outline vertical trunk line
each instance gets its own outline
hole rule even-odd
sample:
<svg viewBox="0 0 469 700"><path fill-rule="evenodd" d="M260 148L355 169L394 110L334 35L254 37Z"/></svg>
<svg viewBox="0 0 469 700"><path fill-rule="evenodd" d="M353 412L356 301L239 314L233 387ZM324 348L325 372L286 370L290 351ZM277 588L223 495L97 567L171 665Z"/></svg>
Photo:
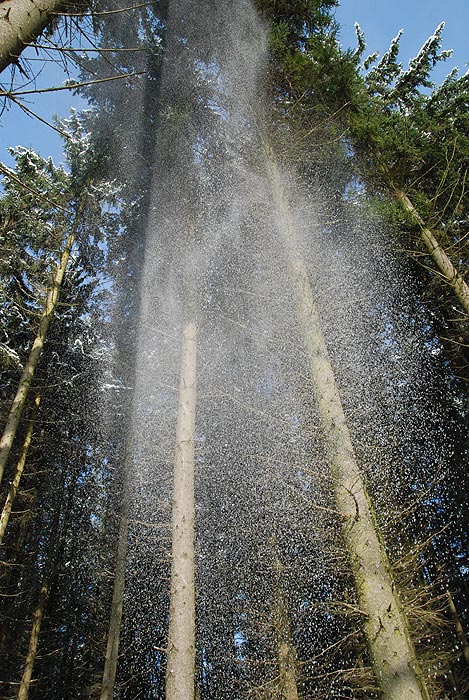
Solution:
<svg viewBox="0 0 469 700"><path fill-rule="evenodd" d="M456 634L461 646L465 661L468 666L469 664L469 645L461 622L451 593L448 589L446 595L450 612L454 622Z"/></svg>
<svg viewBox="0 0 469 700"><path fill-rule="evenodd" d="M10 486L9 491L0 518L0 546L2 543L6 528L8 524L11 513L13 503L16 497L26 462L33 433L35 421L40 403L40 396L36 396L34 407L29 422L27 431L20 456L17 465L14 477Z"/></svg>
<svg viewBox="0 0 469 700"><path fill-rule="evenodd" d="M7 420L0 442L0 483L1 483L6 465L21 418L28 395L31 383L41 355L49 327L57 306L59 295L74 242L78 225L84 205L82 200L79 205L73 224L56 270L53 283L47 294L37 333L27 361L24 368Z"/></svg>
<svg viewBox="0 0 469 700"><path fill-rule="evenodd" d="M194 700L195 652L195 568L194 535L194 446L196 395L196 346L197 330L195 321L190 321L185 324L182 337L180 377L173 484L172 525L172 555L171 582L166 684L166 700Z"/></svg>
<svg viewBox="0 0 469 700"><path fill-rule="evenodd" d="M296 297L310 368L310 377L314 390L332 474L336 482L335 497L338 511L344 516L343 536L348 550L360 607L367 615L364 625L372 666L380 688L382 700L429 700L429 696L418 664L405 617L395 590L386 553L380 542L374 525L366 488L360 473L315 304L306 268L298 249L291 213L284 195L280 174L271 150L267 148L267 163L278 221L278 227L287 257L289 271Z"/></svg>
<svg viewBox="0 0 469 700"><path fill-rule="evenodd" d="M114 688L117 671L123 603L125 583L125 575L128 544L128 525L130 493L128 467L127 462L124 466L124 482L119 529L119 534L112 601L104 669L103 673L100 700L112 700L114 696Z"/></svg>
<svg viewBox="0 0 469 700"><path fill-rule="evenodd" d="M32 676L36 660L40 634L45 611L54 574L56 563L61 560L65 541L64 534L65 524L60 525L66 481L66 472L63 472L60 487L58 491L57 506L50 527L50 534L47 548L46 561L41 583L37 605L33 612L31 633L21 681L18 692L17 700L28 700ZM64 518L66 522L74 496L76 485L76 480L68 495Z"/></svg>
<svg viewBox="0 0 469 700"><path fill-rule="evenodd" d="M33 622L30 637L28 650L25 662L24 669L18 693L17 700L28 700L29 691L31 683L32 675L36 658L44 611L49 591L48 577L46 573L42 582L37 606L33 614Z"/></svg>
<svg viewBox="0 0 469 700"><path fill-rule="evenodd" d="M297 657L295 645L293 639L292 630L285 592L283 566L275 546L274 555L275 588L274 591L274 618L275 632L277 647L278 664L279 686L279 700L298 700L298 691L296 673L296 661Z"/></svg>

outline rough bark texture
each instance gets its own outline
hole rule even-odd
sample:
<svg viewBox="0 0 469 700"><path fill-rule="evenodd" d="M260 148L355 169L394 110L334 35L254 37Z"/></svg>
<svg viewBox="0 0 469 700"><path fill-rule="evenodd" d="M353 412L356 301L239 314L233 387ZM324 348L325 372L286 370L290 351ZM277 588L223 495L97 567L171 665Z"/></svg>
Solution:
<svg viewBox="0 0 469 700"><path fill-rule="evenodd" d="M6 528L8 523L12 508L19 486L24 469L34 429L35 420L40 403L40 398L38 395L35 400L35 404L32 412L20 457L18 461L15 474L11 484L9 490L2 513L0 517L0 546L2 543Z"/></svg>
<svg viewBox="0 0 469 700"><path fill-rule="evenodd" d="M3 0L0 5L0 72L12 63L16 62L26 44L39 35L50 22L54 15L61 12L68 4L62 0Z"/></svg>
<svg viewBox="0 0 469 700"><path fill-rule="evenodd" d="M32 380L40 358L50 324L54 315L72 247L74 243L78 223L81 213L81 204L80 206L57 268L52 286L48 291L37 334L21 377L13 403L8 416L4 431L0 440L0 482L2 481L5 468L13 443L21 418Z"/></svg>
<svg viewBox="0 0 469 700"><path fill-rule="evenodd" d="M396 199L417 224L421 232L421 238L433 260L438 270L442 276L452 288L458 300L467 314L469 315L469 288L465 281L440 245L434 234L425 224L423 220L405 192L391 184L391 189Z"/></svg>
<svg viewBox="0 0 469 700"><path fill-rule="evenodd" d="M114 689L117 670L123 602L128 541L129 491L128 470L125 468L122 507L120 519L118 545L111 612L101 692L100 700L112 700L114 696Z"/></svg>
<svg viewBox="0 0 469 700"><path fill-rule="evenodd" d="M33 615L33 622L30 637L28 651L25 662L23 674L18 693L17 700L27 700L31 683L32 675L36 658L45 605L46 603L49 591L47 577L45 577L41 586L38 603Z"/></svg>
<svg viewBox="0 0 469 700"><path fill-rule="evenodd" d="M172 522L172 563L166 687L166 700L194 700L195 650L195 601L194 578L194 440L196 397L196 324L190 320L184 327L182 341L180 378L173 489Z"/></svg>
<svg viewBox="0 0 469 700"><path fill-rule="evenodd" d="M338 510L344 517L343 535L349 554L356 585L360 609L366 614L364 625L373 669L381 691L381 700L429 700L408 631L406 620L395 592L387 558L377 534L368 502L365 485L360 474L318 315L304 262L299 253L292 219L288 204L284 196L280 173L271 155L269 155L268 166L278 221L278 229L283 238L290 276L295 292L310 368L310 374L326 443L330 467L336 483L335 496Z"/></svg>

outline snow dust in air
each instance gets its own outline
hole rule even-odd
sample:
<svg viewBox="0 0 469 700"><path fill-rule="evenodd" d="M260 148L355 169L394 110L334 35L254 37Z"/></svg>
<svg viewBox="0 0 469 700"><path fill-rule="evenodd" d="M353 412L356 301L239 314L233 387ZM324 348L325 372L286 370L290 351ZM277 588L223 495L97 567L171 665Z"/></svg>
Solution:
<svg viewBox="0 0 469 700"><path fill-rule="evenodd" d="M359 695L368 664L349 564L340 533L342 525L333 500L334 478L328 466L304 347L268 175L266 144L270 133L266 94L268 63L266 29L248 0L202 3L182 0L169 3L168 31L154 134L154 167L141 276L133 411L127 461L131 494L129 546L120 674L139 674L156 699L164 696L170 563L171 481L175 446L181 330L186 320L196 320L198 341L195 447L197 673L202 698L275 697L280 608L284 608L290 642L296 653L299 694L320 698L350 697ZM386 231L355 218L352 205L322 177L306 183L295 170L286 142L276 153L285 192L319 312L354 445L385 532L398 514L400 484L418 491L443 459L434 446L443 439L430 443L419 416L427 409L434 349L429 337L427 359L418 352L426 326L412 294L413 284L386 245ZM345 677L340 669L356 667L360 658L361 670L355 677Z"/></svg>

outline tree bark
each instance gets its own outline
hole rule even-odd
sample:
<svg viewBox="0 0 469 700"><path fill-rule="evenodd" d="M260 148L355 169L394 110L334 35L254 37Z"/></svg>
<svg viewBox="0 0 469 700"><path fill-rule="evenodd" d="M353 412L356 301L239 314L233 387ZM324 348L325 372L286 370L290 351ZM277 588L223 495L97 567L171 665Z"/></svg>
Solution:
<svg viewBox="0 0 469 700"><path fill-rule="evenodd" d="M129 478L126 464L124 475L124 482L122 508L120 518L118 546L110 621L100 700L112 700L114 696L114 690L117 668L124 594L126 561L128 542L129 492Z"/></svg>
<svg viewBox="0 0 469 700"><path fill-rule="evenodd" d="M310 369L310 375L321 420L331 471L335 481L335 496L337 508L344 518L343 535L349 553L360 608L366 613L364 627L373 669L380 688L382 700L430 700L420 671L404 614L395 591L386 554L378 536L370 508L365 485L360 473L320 323L305 265L298 249L291 213L284 195L280 174L272 154L268 149L268 169L271 181L279 231L282 237L287 258L290 277L294 288Z"/></svg>
<svg viewBox="0 0 469 700"><path fill-rule="evenodd" d="M39 640L39 636L41 629L45 606L49 591L48 578L46 574L42 582L37 606L33 615L33 622L30 636L29 645L22 677L18 693L17 700L27 700L28 698L32 675L36 658Z"/></svg>
<svg viewBox="0 0 469 700"><path fill-rule="evenodd" d="M3 0L0 5L0 72L12 63L16 63L26 44L39 35L51 21L55 15L63 10L67 4L64 0Z"/></svg>
<svg viewBox="0 0 469 700"><path fill-rule="evenodd" d="M166 685L166 700L194 700L195 650L195 583L194 560L194 440L196 397L196 325L194 321L188 321L184 327L182 341L176 444L173 485L172 528L172 563Z"/></svg>
<svg viewBox="0 0 469 700"><path fill-rule="evenodd" d="M74 243L77 229L83 206L82 202L79 207L71 230L69 234L58 266L55 275L53 283L47 294L43 312L40 319L39 328L19 383L0 442L0 482L2 481L5 468L21 418L32 380L40 358L50 324L54 315L72 247Z"/></svg>
<svg viewBox="0 0 469 700"><path fill-rule="evenodd" d="M422 218L404 191L391 183L389 183L393 195L402 207L411 217L419 227L421 239L442 276L452 288L458 300L465 311L469 316L469 287L440 245L435 235L425 224Z"/></svg>
<svg viewBox="0 0 469 700"><path fill-rule="evenodd" d="M10 487L0 519L0 546L2 543L6 528L8 523L12 508L19 486L24 469L34 429L34 425L37 413L40 403L40 395L35 398L35 404L30 418L28 428L19 460L17 464L16 471Z"/></svg>

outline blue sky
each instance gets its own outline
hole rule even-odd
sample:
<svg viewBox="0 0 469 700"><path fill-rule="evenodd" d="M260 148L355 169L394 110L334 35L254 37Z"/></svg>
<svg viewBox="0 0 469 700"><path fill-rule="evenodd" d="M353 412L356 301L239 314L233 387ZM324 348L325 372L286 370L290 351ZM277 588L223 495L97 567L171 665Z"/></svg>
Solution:
<svg viewBox="0 0 469 700"><path fill-rule="evenodd" d="M341 26L340 39L344 48L355 48L357 44L354 27L355 20L364 32L368 48L367 55L377 51L384 52L400 29L405 29L400 42L400 60L406 65L409 59L415 56L425 41L434 31L441 21L445 21L445 28L443 34L443 49L454 49L453 56L448 60L437 65L433 75L434 82L440 83L454 65L458 66L461 74L466 72L469 61L469 0L409 0L342 0L341 5L336 11L336 18Z"/></svg>
<svg viewBox="0 0 469 700"><path fill-rule="evenodd" d="M6 147L20 145L27 147L32 146L45 157L51 156L57 164L63 160L61 138L58 134L38 120L27 115L14 104L0 116L0 160L10 166L14 163L7 152ZM67 117L72 106L80 109L86 106L85 101L77 96L73 96L70 90L29 96L25 105L50 122L54 113L61 117ZM39 88L62 85L67 78L63 68L55 63L47 63L37 78L35 87ZM36 53L30 48L29 53L32 59L28 67L34 70L37 64L40 68L43 64L36 62ZM30 89L34 86L30 85L24 89Z"/></svg>
<svg viewBox="0 0 469 700"><path fill-rule="evenodd" d="M358 22L365 33L369 54L377 50L382 53L387 49L392 38L403 28L400 59L406 64L418 51L424 42L442 20L446 21L443 46L455 50L452 58L435 69L434 80L439 83L447 74L452 66L457 65L462 73L466 72L469 59L469 0L448 0L444 3L439 0L342 0L342 4L336 11L336 18L342 26L340 37L343 47L356 48L354 21ZM6 150L8 146L15 145L32 146L44 156L51 155L56 163L62 160L61 138L48 127L22 113L18 107L14 106L0 117L0 160L11 166L12 161ZM32 96L28 106L47 120L55 113L61 116L68 116L70 106L83 107L85 102L66 91L51 94ZM37 88L62 84L66 77L60 67L54 64L48 64L37 80ZM35 53L31 50L31 67L38 66Z"/></svg>

